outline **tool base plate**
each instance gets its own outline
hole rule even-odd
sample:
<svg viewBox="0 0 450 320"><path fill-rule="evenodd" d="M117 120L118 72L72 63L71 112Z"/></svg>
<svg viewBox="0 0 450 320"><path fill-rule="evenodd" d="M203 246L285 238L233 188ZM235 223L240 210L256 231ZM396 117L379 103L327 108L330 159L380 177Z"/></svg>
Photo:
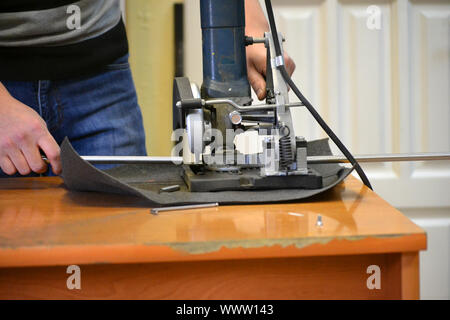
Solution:
<svg viewBox="0 0 450 320"><path fill-rule="evenodd" d="M296 189L319 189L323 187L323 180L321 175L314 170L310 169L307 175L270 176L266 177L260 176L260 168L242 168L237 172L221 172L206 170L201 166L189 166L185 165L183 172L183 179L191 192L231 191L252 190Z"/></svg>

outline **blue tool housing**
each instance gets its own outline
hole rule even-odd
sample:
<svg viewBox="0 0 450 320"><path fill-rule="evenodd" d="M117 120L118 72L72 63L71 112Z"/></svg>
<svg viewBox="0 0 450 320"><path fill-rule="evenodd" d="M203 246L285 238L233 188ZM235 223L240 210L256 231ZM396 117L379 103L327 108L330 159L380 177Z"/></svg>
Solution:
<svg viewBox="0 0 450 320"><path fill-rule="evenodd" d="M245 9L244 0L201 0L201 18L203 45L203 71L202 98L230 98L251 97L250 85L247 78L247 74L245 34Z"/></svg>

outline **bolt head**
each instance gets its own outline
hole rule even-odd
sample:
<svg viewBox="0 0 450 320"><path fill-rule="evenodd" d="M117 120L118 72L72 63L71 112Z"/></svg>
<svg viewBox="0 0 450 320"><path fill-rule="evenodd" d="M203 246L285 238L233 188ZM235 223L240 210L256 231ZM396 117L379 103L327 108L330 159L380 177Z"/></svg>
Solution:
<svg viewBox="0 0 450 320"><path fill-rule="evenodd" d="M233 111L229 114L229 118L233 125L239 125L242 121L242 116L239 112L235 111Z"/></svg>

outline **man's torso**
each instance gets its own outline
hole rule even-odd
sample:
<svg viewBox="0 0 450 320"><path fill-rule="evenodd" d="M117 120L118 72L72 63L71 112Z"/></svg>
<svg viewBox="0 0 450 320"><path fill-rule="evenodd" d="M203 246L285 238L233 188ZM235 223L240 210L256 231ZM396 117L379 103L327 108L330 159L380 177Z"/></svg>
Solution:
<svg viewBox="0 0 450 320"><path fill-rule="evenodd" d="M115 60L128 52L128 48L125 31L121 17L119 0L83 0L79 1L57 0L1 0L0 5L0 79L19 80L60 79L98 72L105 65Z"/></svg>

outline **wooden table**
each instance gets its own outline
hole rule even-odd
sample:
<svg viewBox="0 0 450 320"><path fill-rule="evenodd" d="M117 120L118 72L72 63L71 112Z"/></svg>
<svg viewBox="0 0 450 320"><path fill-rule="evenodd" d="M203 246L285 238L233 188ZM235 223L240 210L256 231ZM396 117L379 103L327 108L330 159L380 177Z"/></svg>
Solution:
<svg viewBox="0 0 450 320"><path fill-rule="evenodd" d="M419 251L426 249L426 235L424 231L354 178L350 177L335 189L304 203L264 205L230 206L189 211L168 212L155 216L141 201L134 198L106 194L70 192L65 189L60 178L36 178L0 179L0 298L127 299L271 299L352 299L419 298ZM78 265L81 269L81 290L68 290L66 283L69 276L66 272L69 265ZM367 280L373 274L367 272L368 266L380 266L380 289L368 289ZM319 213L322 217L323 227L315 226Z"/></svg>

